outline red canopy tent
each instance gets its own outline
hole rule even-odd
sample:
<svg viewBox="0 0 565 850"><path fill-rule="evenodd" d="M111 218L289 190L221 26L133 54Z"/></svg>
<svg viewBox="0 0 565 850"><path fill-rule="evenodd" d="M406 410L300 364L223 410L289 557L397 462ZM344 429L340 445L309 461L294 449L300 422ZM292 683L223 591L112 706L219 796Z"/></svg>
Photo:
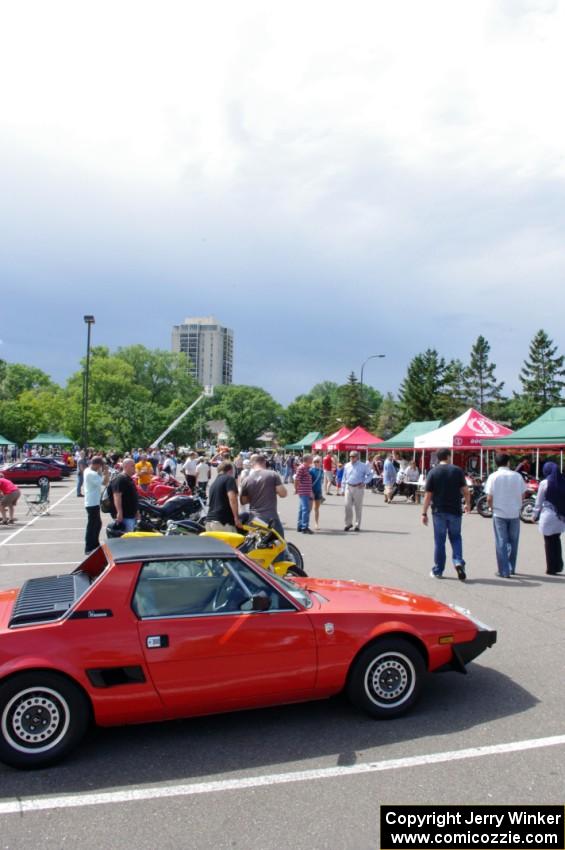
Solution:
<svg viewBox="0 0 565 850"><path fill-rule="evenodd" d="M512 435L512 430L488 418L472 407L451 422L439 428L414 438L414 449L422 451L422 470L425 465L424 460L425 450L436 450L440 448L450 448L456 453L473 451L480 454L480 472L482 477L483 467L483 455L482 440L486 438L499 438ZM455 453L453 462L458 463ZM465 462L459 462L462 467Z"/></svg>
<svg viewBox="0 0 565 850"><path fill-rule="evenodd" d="M469 408L467 411L451 422L439 428L414 438L414 448L419 449L427 448L436 449L444 447L459 450L480 449L483 438L504 437L513 433L510 429L488 418L473 408Z"/></svg>
<svg viewBox="0 0 565 850"><path fill-rule="evenodd" d="M314 451L332 451L336 449L339 442L351 432L351 429L343 425L339 430L324 438L315 442L312 447Z"/></svg>
<svg viewBox="0 0 565 850"><path fill-rule="evenodd" d="M343 438L336 442L337 444L336 448L340 451L363 450L367 450L370 445L374 446L375 443L384 442L381 438L371 433L361 426L358 426Z"/></svg>

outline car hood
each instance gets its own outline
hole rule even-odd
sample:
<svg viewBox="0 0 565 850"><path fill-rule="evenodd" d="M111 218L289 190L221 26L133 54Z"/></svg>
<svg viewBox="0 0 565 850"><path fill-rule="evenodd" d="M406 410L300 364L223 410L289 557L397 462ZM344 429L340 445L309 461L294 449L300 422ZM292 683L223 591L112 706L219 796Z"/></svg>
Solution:
<svg viewBox="0 0 565 850"><path fill-rule="evenodd" d="M338 580L305 578L300 580L301 585L317 596L321 605L335 611L366 613L377 611L391 616L408 614L431 615L460 619L461 614L449 606L432 598L416 594L402 589L366 584L351 580Z"/></svg>

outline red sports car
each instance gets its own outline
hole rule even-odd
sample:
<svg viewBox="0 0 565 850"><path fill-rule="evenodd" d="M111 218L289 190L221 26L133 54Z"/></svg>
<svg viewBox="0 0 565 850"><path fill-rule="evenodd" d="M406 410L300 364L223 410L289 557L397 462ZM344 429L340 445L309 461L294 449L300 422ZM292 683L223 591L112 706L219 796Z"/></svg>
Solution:
<svg viewBox="0 0 565 850"><path fill-rule="evenodd" d="M91 721L103 726L138 723L325 698L344 690L356 705L378 718L400 715L415 702L427 671L450 668L463 672L467 663L496 641L496 633L473 618L467 611L401 590L344 581L308 578L286 581L264 571L235 550L210 537L165 536L110 540L92 554L71 574L28 580L21 588L0 593L0 760L19 768L43 767L62 758L79 742Z"/></svg>
<svg viewBox="0 0 565 850"><path fill-rule="evenodd" d="M1 470L1 474L6 478L19 485L28 484L34 485L62 480L62 471L56 466L49 465L37 460L25 460L6 467Z"/></svg>

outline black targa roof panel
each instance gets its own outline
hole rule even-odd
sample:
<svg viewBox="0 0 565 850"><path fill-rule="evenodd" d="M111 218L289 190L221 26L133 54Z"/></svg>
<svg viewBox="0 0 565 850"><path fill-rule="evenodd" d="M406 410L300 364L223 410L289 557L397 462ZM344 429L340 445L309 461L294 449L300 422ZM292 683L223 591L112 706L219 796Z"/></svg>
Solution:
<svg viewBox="0 0 565 850"><path fill-rule="evenodd" d="M105 544L114 562L119 563L134 561L177 558L220 557L218 558L234 557L235 553L232 547L214 538L195 535L172 535L155 537L122 538L108 539Z"/></svg>

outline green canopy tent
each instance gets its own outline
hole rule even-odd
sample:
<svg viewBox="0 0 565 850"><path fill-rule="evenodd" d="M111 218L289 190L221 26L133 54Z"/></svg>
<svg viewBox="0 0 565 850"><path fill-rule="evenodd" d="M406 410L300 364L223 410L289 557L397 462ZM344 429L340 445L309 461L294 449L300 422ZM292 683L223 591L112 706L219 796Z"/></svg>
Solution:
<svg viewBox="0 0 565 850"><path fill-rule="evenodd" d="M539 470L540 450L552 454L559 450L561 461L561 467L563 471L563 452L565 448L565 407L553 407L532 422L508 436L500 438L483 439L481 443L484 448L497 450L510 449L536 452L536 476L539 477Z"/></svg>
<svg viewBox="0 0 565 850"><path fill-rule="evenodd" d="M313 443L320 439L323 435L317 431L313 431L308 433L305 437L300 440L296 442L291 444L285 445L285 450L290 450L303 451L312 447Z"/></svg>
<svg viewBox="0 0 565 850"><path fill-rule="evenodd" d="M39 433L32 439L28 441L31 445L55 445L59 446L66 445L74 446L74 441L63 434L58 432L52 433Z"/></svg>
<svg viewBox="0 0 565 850"><path fill-rule="evenodd" d="M9 446L16 445L12 442L11 442L5 438L1 435L0 436L0 446Z"/></svg>
<svg viewBox="0 0 565 850"><path fill-rule="evenodd" d="M388 451L393 450L414 450L414 438L423 435L440 427L443 420L435 420L433 421L416 421L412 422L396 435L388 440L370 445L368 448Z"/></svg>

